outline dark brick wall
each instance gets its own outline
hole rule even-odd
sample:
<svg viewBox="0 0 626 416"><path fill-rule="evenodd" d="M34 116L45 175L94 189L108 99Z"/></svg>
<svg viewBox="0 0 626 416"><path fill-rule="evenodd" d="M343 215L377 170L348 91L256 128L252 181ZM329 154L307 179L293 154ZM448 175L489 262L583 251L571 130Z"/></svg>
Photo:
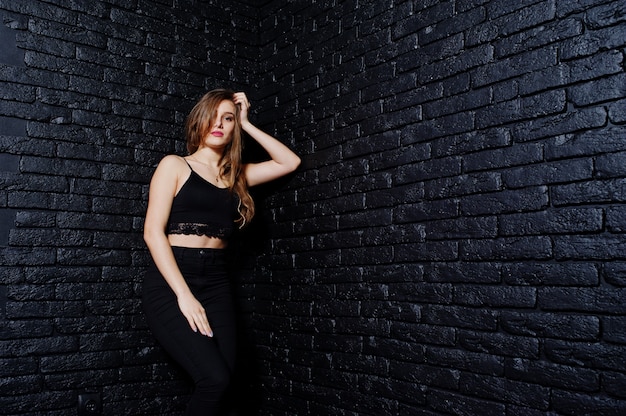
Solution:
<svg viewBox="0 0 626 416"><path fill-rule="evenodd" d="M242 344L246 383L236 399L263 415L616 415L626 413L626 243L624 213L626 90L626 12L623 1L588 0L312 1L249 1L256 6L194 1L0 1L0 401L0 414L74 415L79 392L101 394L105 414L178 414L188 390L184 377L155 344L143 321L137 294L147 257L140 235L149 175L162 154L183 151L179 128L188 109L205 89L226 84L250 88L258 123L295 147L305 160L298 175L256 191L262 214L237 244L245 253L238 291L245 331Z"/></svg>
<svg viewBox="0 0 626 416"><path fill-rule="evenodd" d="M276 1L262 5L260 25L261 66L260 83L276 101L277 112L286 116L275 124L288 127L306 161L287 192L269 201L271 245L263 255L254 290L257 296L253 315L262 370L264 415L572 415L626 415L626 167L626 78L624 56L626 44L626 3L602 0L308 1Z"/></svg>
<svg viewBox="0 0 626 416"><path fill-rule="evenodd" d="M0 1L0 414L76 415L78 393L100 393L104 415L174 414L184 404L189 384L156 345L145 325L138 298L142 274L148 258L141 236L148 182L154 167L165 153L184 153L181 128L186 113L205 90L220 86L236 87L250 85L256 59L250 46L255 37L256 10L231 1L228 6L191 0L21 1Z"/></svg>

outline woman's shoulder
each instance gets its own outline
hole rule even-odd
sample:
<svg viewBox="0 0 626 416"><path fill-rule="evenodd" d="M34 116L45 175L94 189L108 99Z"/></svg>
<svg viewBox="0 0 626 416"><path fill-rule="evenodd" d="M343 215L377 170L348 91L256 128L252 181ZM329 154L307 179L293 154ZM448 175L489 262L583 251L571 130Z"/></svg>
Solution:
<svg viewBox="0 0 626 416"><path fill-rule="evenodd" d="M172 154L164 156L159 163L159 166L163 166L172 169L181 169L187 167L188 170L188 165L184 157Z"/></svg>
<svg viewBox="0 0 626 416"><path fill-rule="evenodd" d="M189 175L189 167L186 162L184 158L180 156L171 154L166 156L161 159L156 168L154 175L155 178L161 178L165 180L165 178L175 178L178 180Z"/></svg>

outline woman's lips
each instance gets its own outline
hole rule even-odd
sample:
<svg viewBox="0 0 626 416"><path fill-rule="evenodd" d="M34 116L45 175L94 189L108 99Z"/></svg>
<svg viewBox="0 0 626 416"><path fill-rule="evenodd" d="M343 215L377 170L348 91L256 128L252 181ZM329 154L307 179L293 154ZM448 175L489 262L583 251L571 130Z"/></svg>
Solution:
<svg viewBox="0 0 626 416"><path fill-rule="evenodd" d="M219 137L223 137L223 132L219 131L213 131L211 134L214 136Z"/></svg>

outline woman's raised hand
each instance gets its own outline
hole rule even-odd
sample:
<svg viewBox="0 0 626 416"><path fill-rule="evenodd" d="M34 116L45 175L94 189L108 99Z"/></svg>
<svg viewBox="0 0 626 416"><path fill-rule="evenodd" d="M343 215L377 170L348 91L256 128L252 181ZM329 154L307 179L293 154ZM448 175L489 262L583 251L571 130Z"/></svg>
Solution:
<svg viewBox="0 0 626 416"><path fill-rule="evenodd" d="M235 104L240 106L240 120L242 124L248 120L248 116L250 107L250 103L245 93L243 92L238 92L233 94L233 101Z"/></svg>

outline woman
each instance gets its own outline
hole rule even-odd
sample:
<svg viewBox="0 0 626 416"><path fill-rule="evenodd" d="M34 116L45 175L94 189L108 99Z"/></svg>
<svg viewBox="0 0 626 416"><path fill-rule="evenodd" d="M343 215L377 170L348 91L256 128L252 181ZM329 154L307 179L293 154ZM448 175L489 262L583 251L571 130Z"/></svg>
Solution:
<svg viewBox="0 0 626 416"><path fill-rule="evenodd" d="M164 349L189 373L196 385L187 408L187 415L215 415L232 374L235 360L235 324L232 301L225 265L225 250L231 233L249 223L254 214L254 204L247 187L262 184L293 172L300 165L300 158L277 140L254 126L248 119L250 105L245 93L219 89L206 93L191 111L186 123L187 147L190 154L185 157L170 155L162 159L155 171L151 183L143 236L153 260L144 282L143 303L149 326ZM270 160L259 163L243 164L241 160L242 142L242 129L269 154Z"/></svg>

